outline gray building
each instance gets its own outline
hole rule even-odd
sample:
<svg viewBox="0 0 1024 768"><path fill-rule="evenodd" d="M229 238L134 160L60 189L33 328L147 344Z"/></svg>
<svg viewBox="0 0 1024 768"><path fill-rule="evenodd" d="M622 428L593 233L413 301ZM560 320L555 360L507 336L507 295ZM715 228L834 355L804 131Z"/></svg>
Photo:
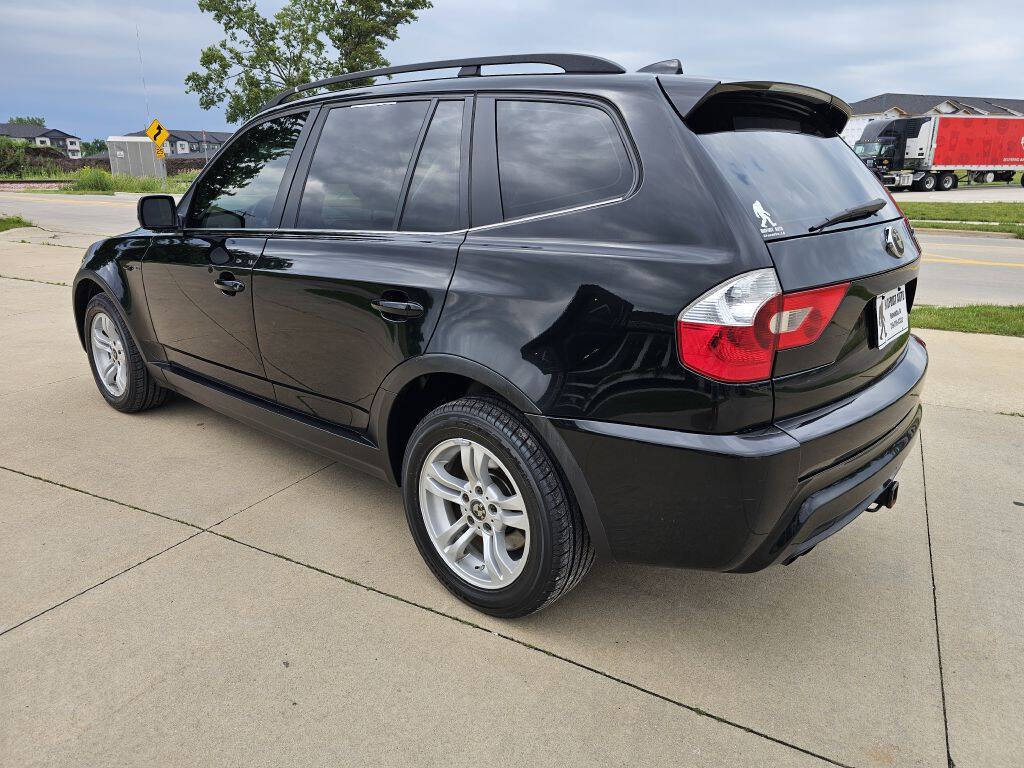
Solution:
<svg viewBox="0 0 1024 768"><path fill-rule="evenodd" d="M211 156L234 134L230 132L182 130L168 129L171 135L163 146L165 153L169 156L187 155L200 156ZM146 136L144 130L126 134L130 136Z"/></svg>
<svg viewBox="0 0 1024 768"><path fill-rule="evenodd" d="M56 129L41 127L34 124L12 123L0 123L0 136L23 140L35 145L55 148L67 157L76 159L81 157L81 138Z"/></svg>
<svg viewBox="0 0 1024 768"><path fill-rule="evenodd" d="M860 137L866 124L874 120L929 115L961 115L1019 117L1024 116L1024 99L993 98L891 93L886 93L851 103L853 113L841 137L852 146Z"/></svg>

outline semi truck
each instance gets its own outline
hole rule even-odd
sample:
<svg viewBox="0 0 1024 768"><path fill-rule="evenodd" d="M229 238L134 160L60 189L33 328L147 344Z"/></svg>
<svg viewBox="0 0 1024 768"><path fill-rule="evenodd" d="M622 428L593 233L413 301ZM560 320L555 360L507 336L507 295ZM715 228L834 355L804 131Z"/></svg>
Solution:
<svg viewBox="0 0 1024 768"><path fill-rule="evenodd" d="M885 186L895 189L948 190L955 188L962 179L974 182L1012 181L1016 171L1024 171L1024 117L949 116L937 115L873 121L866 125L860 139L854 144L854 151L879 178ZM957 170L966 172L966 176L958 177Z"/></svg>

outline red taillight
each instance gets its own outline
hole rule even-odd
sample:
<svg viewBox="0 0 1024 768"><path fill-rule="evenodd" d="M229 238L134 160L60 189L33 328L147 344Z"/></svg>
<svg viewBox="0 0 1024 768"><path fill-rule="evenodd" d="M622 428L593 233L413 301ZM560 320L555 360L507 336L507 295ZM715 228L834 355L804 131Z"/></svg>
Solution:
<svg viewBox="0 0 1024 768"><path fill-rule="evenodd" d="M720 381L739 383L763 380L771 377L776 350L802 346L816 341L828 324L846 293L850 283L845 283L786 294L782 293L773 269L764 269L746 273L727 281L701 297L680 313L677 324L677 342L681 362L695 372Z"/></svg>
<svg viewBox="0 0 1024 768"><path fill-rule="evenodd" d="M778 333L778 349L784 349L797 347L810 344L817 340L830 321L849 288L849 282L782 295L782 306L779 314L771 319L771 331Z"/></svg>

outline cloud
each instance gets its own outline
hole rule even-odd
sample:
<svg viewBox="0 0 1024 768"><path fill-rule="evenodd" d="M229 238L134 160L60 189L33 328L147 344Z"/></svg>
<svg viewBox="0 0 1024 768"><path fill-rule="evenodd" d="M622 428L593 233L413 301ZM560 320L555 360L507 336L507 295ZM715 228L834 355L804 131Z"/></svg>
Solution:
<svg viewBox="0 0 1024 768"><path fill-rule="evenodd" d="M717 3L658 0L522 0L511 4L473 0L438 0L387 49L387 56L396 63L464 56L554 50L590 53L611 58L631 69L668 57L680 57L687 72L725 79L772 79L799 82L823 88L851 101L886 91L898 91L1024 98L1020 75L1024 68L1020 31L1024 26L1024 3L909 0L884 4L839 4L802 0L781 3L762 0L725 0ZM202 112L193 94L184 94L183 77L197 66L201 49L219 39L219 29L188 0L162 4L51 0L4 9L0 40L0 108L11 114L44 114L52 125L89 138L139 129L148 121L135 40L138 23L151 114L176 127L225 129L222 111ZM284 3L264 1L259 6L270 13Z"/></svg>

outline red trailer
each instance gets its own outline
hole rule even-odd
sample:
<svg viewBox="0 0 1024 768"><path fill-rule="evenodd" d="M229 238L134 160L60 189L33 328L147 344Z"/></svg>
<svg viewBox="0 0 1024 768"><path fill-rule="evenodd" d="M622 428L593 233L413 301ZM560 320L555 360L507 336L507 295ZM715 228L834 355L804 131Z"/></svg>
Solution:
<svg viewBox="0 0 1024 768"><path fill-rule="evenodd" d="M956 171L966 171L971 180L980 182L1011 181L1016 171L1024 171L1024 117L948 116L926 116L868 123L854 150L880 177L888 187L949 190L957 186Z"/></svg>

